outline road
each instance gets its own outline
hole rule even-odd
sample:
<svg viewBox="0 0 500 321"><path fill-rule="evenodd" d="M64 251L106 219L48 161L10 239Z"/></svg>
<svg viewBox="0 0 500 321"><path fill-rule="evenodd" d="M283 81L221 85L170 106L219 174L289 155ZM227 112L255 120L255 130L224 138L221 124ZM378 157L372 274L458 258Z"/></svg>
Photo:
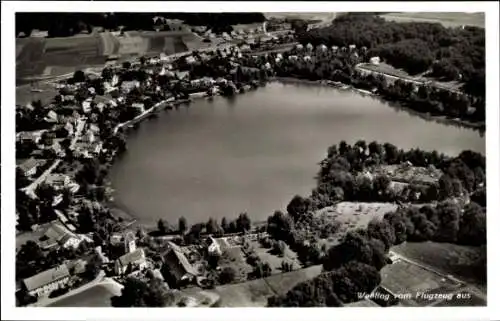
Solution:
<svg viewBox="0 0 500 321"><path fill-rule="evenodd" d="M420 86L425 85L434 87L442 90L446 90L453 93L458 94L462 94L462 92L448 88L444 86L439 86L439 84L431 81L429 80L418 80L407 77L396 76L382 72L369 69L363 67L363 64L358 64L355 68L360 70L364 72L368 72L377 75L381 75L387 78L395 80L402 80L406 82L410 82Z"/></svg>
<svg viewBox="0 0 500 321"><path fill-rule="evenodd" d="M48 168L33 182L28 186L22 189L25 193L32 197L36 197L35 191L39 184L44 181L51 172L61 163L61 159L56 159L52 165ZM70 144L70 148L73 148L76 142L80 137L82 132L85 125L85 121L80 118L77 121L77 129L73 138Z"/></svg>

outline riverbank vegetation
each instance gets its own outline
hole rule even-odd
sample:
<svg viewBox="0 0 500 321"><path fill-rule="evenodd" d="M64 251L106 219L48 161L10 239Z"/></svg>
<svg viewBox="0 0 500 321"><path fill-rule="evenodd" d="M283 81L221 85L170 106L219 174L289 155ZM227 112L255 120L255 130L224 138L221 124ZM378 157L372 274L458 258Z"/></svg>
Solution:
<svg viewBox="0 0 500 321"><path fill-rule="evenodd" d="M352 146L344 142L329 148L327 158L322 162L317 185L309 198L295 196L287 207L287 214L277 212L268 219L268 232L273 238L285 241L297 252L305 265L322 264L325 272L319 277L296 286L285 295L269 299L268 306L337 306L358 300L356 292L370 292L381 282L379 272L388 262L386 255L391 247L407 241L412 242L432 241L477 246L486 245L486 208L469 200L469 194L474 194L485 186L485 159L482 155L466 150L456 157L447 157L438 153L418 150L403 151L390 144L366 143L360 141ZM324 233L325 223L318 224L317 211L345 198L354 201L375 201L384 196L384 201L397 201L402 205L395 211L385 214L382 220L372 220L366 228L349 231L340 243L327 249L319 246L319 235ZM398 195L390 191L391 178L382 176L371 177L366 175L371 167L412 161L413 166L431 166L444 172L430 192L431 186L424 187L416 182L410 183L412 192ZM336 233L338 225L331 223L330 234ZM424 201L422 206L415 207L413 202ZM323 290L316 292L311 290L318 287ZM395 199L386 199L387 195L392 195ZM375 166L373 158L377 159Z"/></svg>

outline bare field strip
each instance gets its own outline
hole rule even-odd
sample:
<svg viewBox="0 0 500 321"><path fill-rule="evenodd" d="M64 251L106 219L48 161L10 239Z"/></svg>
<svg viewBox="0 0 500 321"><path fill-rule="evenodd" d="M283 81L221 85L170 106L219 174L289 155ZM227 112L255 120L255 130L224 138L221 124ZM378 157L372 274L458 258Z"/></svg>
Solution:
<svg viewBox="0 0 500 321"><path fill-rule="evenodd" d="M398 22L421 22L440 23L447 27L459 27L463 25L475 26L485 28L485 17L484 13L447 12L395 12L383 15L382 15L385 19Z"/></svg>

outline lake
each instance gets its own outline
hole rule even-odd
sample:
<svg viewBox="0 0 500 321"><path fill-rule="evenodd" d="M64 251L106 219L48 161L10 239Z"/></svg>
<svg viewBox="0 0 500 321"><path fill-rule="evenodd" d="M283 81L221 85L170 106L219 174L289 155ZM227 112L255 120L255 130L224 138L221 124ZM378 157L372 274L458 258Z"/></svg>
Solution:
<svg viewBox="0 0 500 321"><path fill-rule="evenodd" d="M475 131L426 120L403 110L398 110L374 98L347 91L307 84L286 84L274 82L263 88L228 99L219 96L212 100L196 100L188 107L161 113L159 118L143 122L138 130L129 135L127 152L114 166L110 174L117 202L144 224L155 224L160 217L175 225L179 217L184 216L190 224L207 221L209 217L234 219L241 211L246 211L254 221L265 220L275 209L284 209L295 194L308 195L315 184L314 177L319 169L318 162L326 156L327 147L342 140L352 144L359 140L388 142L405 149L416 147L427 150L436 150L453 156L467 149L485 154L485 138Z"/></svg>

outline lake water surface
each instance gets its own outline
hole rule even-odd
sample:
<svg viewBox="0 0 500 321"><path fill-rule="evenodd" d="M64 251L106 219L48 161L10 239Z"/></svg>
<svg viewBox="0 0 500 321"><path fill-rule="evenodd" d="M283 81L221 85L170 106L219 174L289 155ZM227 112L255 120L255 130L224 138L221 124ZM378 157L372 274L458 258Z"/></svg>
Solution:
<svg viewBox="0 0 500 321"><path fill-rule="evenodd" d="M342 140L354 144L359 138L367 141L390 142L401 148L408 149L414 147L455 155L465 149L485 153L485 139L473 130L446 125L426 120L402 110L397 110L371 97L365 97L353 92L306 84L285 84L274 82L261 89L240 95L230 100L218 96L213 101L197 100L188 107L160 114L160 118L142 123L139 129L128 136L128 152L112 167L111 176L116 201L121 204L142 223L154 224L160 217L175 224L180 216L185 216L189 224L207 221L210 216L220 220L223 216L233 219L242 211L247 211L253 220L265 220L275 209L284 209L294 194L308 195L314 185L314 177L319 169L318 162L326 156L327 147Z"/></svg>

